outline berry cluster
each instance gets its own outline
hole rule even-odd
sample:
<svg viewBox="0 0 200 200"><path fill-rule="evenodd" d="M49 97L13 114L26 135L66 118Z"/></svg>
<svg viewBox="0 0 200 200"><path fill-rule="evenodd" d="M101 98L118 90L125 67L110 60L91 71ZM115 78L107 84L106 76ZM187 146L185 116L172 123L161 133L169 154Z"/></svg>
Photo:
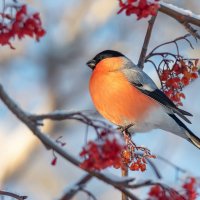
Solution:
<svg viewBox="0 0 200 200"><path fill-rule="evenodd" d="M154 158L156 158L156 156L152 155L150 152L150 150L144 147L139 147L134 144L129 136L125 135L124 137L126 142L126 146L123 150L121 155L122 163L126 166L132 171L139 171L139 170L143 172L146 170L147 159Z"/></svg>
<svg viewBox="0 0 200 200"><path fill-rule="evenodd" d="M94 170L99 170L104 169L111 166L119 166L121 161L121 152L124 147L124 145L119 142L118 141L113 134L109 132L104 131L100 133L100 138L96 141L89 141L86 146L87 147L84 147L80 153L80 156L84 158L84 160L81 164L81 167L85 169Z"/></svg>
<svg viewBox="0 0 200 200"><path fill-rule="evenodd" d="M143 158L133 157L132 152L128 151L129 150L124 150L122 153L122 158L124 163L125 163L130 167L128 168L132 171L137 171L141 170L142 172L146 170L146 160L143 156Z"/></svg>
<svg viewBox="0 0 200 200"><path fill-rule="evenodd" d="M119 0L120 11L119 9L118 14L125 10L126 15L129 16L132 14L138 15L137 16L138 21L139 19L149 17L147 16L151 15L155 16L159 7L158 0L128 0L122 1L124 0Z"/></svg>
<svg viewBox="0 0 200 200"><path fill-rule="evenodd" d="M126 145L119 140L121 139L117 138L117 136L119 137L118 133L108 132L104 131L100 134L100 138L96 141L89 141L86 146L82 150L80 154L80 156L84 158L84 160L81 164L81 167L85 169L94 170L101 170L111 166L117 169L119 168L123 168L127 167L131 170L134 171L138 171L138 170L142 171L142 172L146 170L146 159L149 158L155 158L155 156L151 155L149 150L143 147L137 147L131 142L132 143L126 141Z"/></svg>
<svg viewBox="0 0 200 200"><path fill-rule="evenodd" d="M184 196L187 198L185 199L194 200L196 199L198 195L196 191L197 189L197 181L194 177L190 177L190 179L189 177L185 184L182 185L182 189L183 188L185 192Z"/></svg>
<svg viewBox="0 0 200 200"><path fill-rule="evenodd" d="M39 13L29 13L26 5L18 5L17 2L15 6L15 4L8 5L0 15L1 19L0 26L0 43L2 46L5 45L9 45L13 50L14 48L11 43L11 39L17 37L21 39L25 36L34 37L38 42L40 38L44 36L46 32L45 31L42 27L42 24L40 18ZM10 13L5 13L6 9L8 10L9 7L11 11Z"/></svg>
<svg viewBox="0 0 200 200"><path fill-rule="evenodd" d="M116 166L113 167L117 168L121 167L122 169L125 165L126 166L132 171L139 171L144 172L146 170L147 160L145 160L151 158L155 158L157 157L153 155L141 154L142 155L132 152L131 152L127 150L123 150L122 153L121 158L121 162L120 166L116 167ZM139 148L141 147L136 147Z"/></svg>
<svg viewBox="0 0 200 200"><path fill-rule="evenodd" d="M148 200L172 200L170 199L177 200L184 200L182 199L189 200L196 200L198 195L196 191L197 189L197 182L195 178L191 177L186 180L186 183L183 184L182 187L184 190L180 192L177 191L171 188L165 188L164 186L160 185L156 185L152 187L151 188L148 194L149 196Z"/></svg>
<svg viewBox="0 0 200 200"><path fill-rule="evenodd" d="M186 97L185 96L182 92L183 87L188 85L191 81L197 78L198 78L198 67L197 69L198 60L179 59L178 58L171 69L169 65L165 65L166 68L161 69L163 70L159 70L159 75L161 82L163 92L178 106L182 106L182 104L181 99Z"/></svg>
<svg viewBox="0 0 200 200"><path fill-rule="evenodd" d="M149 196L148 200L173 200L171 199L176 200L185 200L184 196L183 196L176 191L171 188L165 188L160 185L156 185L154 186L150 189ZM186 199L189 200L191 199Z"/></svg>

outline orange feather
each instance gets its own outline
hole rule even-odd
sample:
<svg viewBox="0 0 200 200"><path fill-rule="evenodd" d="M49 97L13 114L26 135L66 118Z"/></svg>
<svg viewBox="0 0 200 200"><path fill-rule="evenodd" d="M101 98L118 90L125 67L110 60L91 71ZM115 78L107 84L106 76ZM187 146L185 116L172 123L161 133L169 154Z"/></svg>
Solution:
<svg viewBox="0 0 200 200"><path fill-rule="evenodd" d="M92 99L97 109L106 119L110 120L114 124L123 126L123 125L141 121L150 111L154 107L158 106L158 103L153 100L145 95L133 86L128 81L122 72L117 71L123 64L123 60L120 58L108 58L103 60L98 64L94 70L90 79L89 87Z"/></svg>

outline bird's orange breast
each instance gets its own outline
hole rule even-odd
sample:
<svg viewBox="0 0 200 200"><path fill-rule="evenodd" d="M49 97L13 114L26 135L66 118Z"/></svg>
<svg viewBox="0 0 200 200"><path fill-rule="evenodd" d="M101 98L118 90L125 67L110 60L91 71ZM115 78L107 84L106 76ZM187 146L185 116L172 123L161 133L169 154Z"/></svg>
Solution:
<svg viewBox="0 0 200 200"><path fill-rule="evenodd" d="M95 106L101 115L102 115L107 119L113 123L117 125L124 125L130 123L138 122L142 120L149 112L151 108L157 106L156 102L141 92L136 88L129 83L124 74L119 71L107 72L102 73L102 71L98 70L94 70L92 75L90 79L89 87L91 95L93 101Z"/></svg>

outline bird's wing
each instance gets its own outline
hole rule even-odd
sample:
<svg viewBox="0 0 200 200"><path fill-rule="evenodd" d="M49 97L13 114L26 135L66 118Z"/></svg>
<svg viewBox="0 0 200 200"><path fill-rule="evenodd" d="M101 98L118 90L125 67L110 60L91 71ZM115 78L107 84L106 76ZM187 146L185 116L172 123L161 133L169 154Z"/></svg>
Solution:
<svg viewBox="0 0 200 200"><path fill-rule="evenodd" d="M134 65L135 66L130 67L126 67L121 69L121 70L124 74L130 83L132 84L139 90L143 93L147 95L158 102L162 105L166 107L169 112L169 114L175 113L179 115L180 117L186 121L186 122L191 123L184 115L191 116L193 115L181 109L177 108L175 104L160 90L158 88L151 78L144 72L138 67Z"/></svg>

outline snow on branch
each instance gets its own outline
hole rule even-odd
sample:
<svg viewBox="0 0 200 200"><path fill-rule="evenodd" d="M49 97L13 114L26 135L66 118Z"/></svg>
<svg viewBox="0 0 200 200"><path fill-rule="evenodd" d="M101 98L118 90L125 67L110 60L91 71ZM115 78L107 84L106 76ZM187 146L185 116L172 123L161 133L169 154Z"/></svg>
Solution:
<svg viewBox="0 0 200 200"><path fill-rule="evenodd" d="M197 32L191 25L194 25L200 27L200 15L197 15L192 12L191 11L180 8L172 4L169 4L164 2L160 2L160 6L159 11L175 19L185 27L187 31L195 37L199 39L200 39L200 35Z"/></svg>
<svg viewBox="0 0 200 200"><path fill-rule="evenodd" d="M169 15L172 16L177 19L178 17L182 15L182 19L183 21L185 16L185 20L189 23L193 24L200 27L200 15L194 14L192 11L183 9L184 8L180 8L172 4L169 4L164 2L160 2L160 8L159 10L164 13Z"/></svg>
<svg viewBox="0 0 200 200"><path fill-rule="evenodd" d="M66 191L64 191L62 197L59 198L59 200L69 200L74 197L74 195L82 189L84 189L84 187L88 181L90 181L92 178L93 177L89 174L84 175L80 180L79 180L74 184L71 186L67 188L66 187Z"/></svg>

